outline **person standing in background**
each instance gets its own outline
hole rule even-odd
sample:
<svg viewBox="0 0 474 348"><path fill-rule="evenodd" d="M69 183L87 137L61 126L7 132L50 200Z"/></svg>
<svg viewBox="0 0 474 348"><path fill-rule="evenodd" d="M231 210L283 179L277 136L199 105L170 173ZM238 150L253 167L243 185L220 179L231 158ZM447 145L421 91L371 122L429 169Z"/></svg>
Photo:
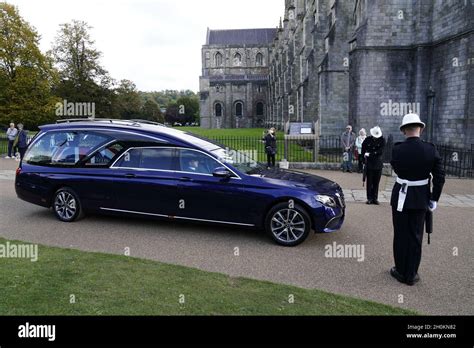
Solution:
<svg viewBox="0 0 474 348"><path fill-rule="evenodd" d="M385 145L385 140L382 135L382 131L378 125L369 130L371 135L366 138L362 145L362 151L361 156L365 157L367 172L367 200L366 204L372 204L379 205L378 198L378 192L383 166L382 156Z"/></svg>
<svg viewBox="0 0 474 348"><path fill-rule="evenodd" d="M367 136L366 135L366 130L362 127L359 132L359 136L356 139L355 143L356 149L358 156L358 173L362 173L363 168L364 158L362 155L362 145Z"/></svg>
<svg viewBox="0 0 474 348"><path fill-rule="evenodd" d="M267 166L268 168L273 167L275 167L275 156L277 152L277 144L275 132L275 128L273 127L269 129L267 133L262 140L264 141L265 153L266 151L267 157Z"/></svg>
<svg viewBox="0 0 474 348"><path fill-rule="evenodd" d="M354 148L355 140L356 136L354 132L352 132L352 126L346 125L346 130L341 136L341 143L343 151L343 161L342 168L343 172L352 172L352 162L353 154L352 152Z"/></svg>
<svg viewBox="0 0 474 348"><path fill-rule="evenodd" d="M20 156L20 161L22 160L26 151L28 144L27 131L23 129L23 124L19 123L18 126L18 135L15 142L14 147L17 145Z"/></svg>
<svg viewBox="0 0 474 348"><path fill-rule="evenodd" d="M6 133L8 140L8 152L6 157L7 159L16 157L15 156L14 147L14 143L16 138L18 134L18 130L15 128L15 124L14 123L10 123L10 127L7 129Z"/></svg>

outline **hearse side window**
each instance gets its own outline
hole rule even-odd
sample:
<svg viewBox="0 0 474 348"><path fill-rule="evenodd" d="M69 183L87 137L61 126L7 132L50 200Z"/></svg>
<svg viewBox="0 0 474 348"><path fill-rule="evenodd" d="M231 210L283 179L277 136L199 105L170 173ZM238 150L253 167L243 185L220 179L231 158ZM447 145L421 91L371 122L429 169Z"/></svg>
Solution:
<svg viewBox="0 0 474 348"><path fill-rule="evenodd" d="M25 155L25 161L30 164L55 165L74 165L91 153L112 139L104 135L94 133L85 131L58 131L56 132L49 132L38 139Z"/></svg>
<svg viewBox="0 0 474 348"><path fill-rule="evenodd" d="M115 143L111 145L103 148L104 149L99 150L89 158L85 164L85 166L89 167L96 166L104 167L108 166L111 162L124 148L120 143Z"/></svg>
<svg viewBox="0 0 474 348"><path fill-rule="evenodd" d="M121 168L145 169L154 170L174 170L175 166L174 163L175 158L174 156L174 148L136 148L128 151L118 160L114 167Z"/></svg>
<svg viewBox="0 0 474 348"><path fill-rule="evenodd" d="M192 150L182 149L178 149L179 157L179 163L180 171L185 172L201 174L212 174L216 168L223 166L221 164L209 156L200 152Z"/></svg>

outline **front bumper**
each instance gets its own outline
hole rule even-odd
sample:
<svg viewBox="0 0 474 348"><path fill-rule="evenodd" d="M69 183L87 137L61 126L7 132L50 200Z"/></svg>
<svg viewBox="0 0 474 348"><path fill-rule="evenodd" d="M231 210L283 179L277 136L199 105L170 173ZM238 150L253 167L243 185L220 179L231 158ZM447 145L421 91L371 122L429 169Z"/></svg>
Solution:
<svg viewBox="0 0 474 348"><path fill-rule="evenodd" d="M320 204L315 208L313 208L312 216L313 220L313 228L316 233L328 233L333 232L338 230L342 227L345 217L345 204L344 197L341 191L331 196L336 200L337 206L335 207L331 207Z"/></svg>

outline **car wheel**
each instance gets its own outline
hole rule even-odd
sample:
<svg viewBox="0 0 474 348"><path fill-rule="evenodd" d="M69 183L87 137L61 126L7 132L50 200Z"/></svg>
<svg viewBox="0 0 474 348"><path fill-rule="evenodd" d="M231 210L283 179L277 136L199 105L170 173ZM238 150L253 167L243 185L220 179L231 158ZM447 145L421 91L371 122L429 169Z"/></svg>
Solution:
<svg viewBox="0 0 474 348"><path fill-rule="evenodd" d="M83 216L82 208L78 197L76 193L72 190L68 188L60 188L54 195L52 207L55 214L58 219L65 222L72 222L79 219Z"/></svg>
<svg viewBox="0 0 474 348"><path fill-rule="evenodd" d="M304 208L295 204L291 209L287 203L279 203L272 208L268 213L265 222L265 230L273 239L277 243L284 246L295 246L303 242L308 237L311 227L310 219Z"/></svg>

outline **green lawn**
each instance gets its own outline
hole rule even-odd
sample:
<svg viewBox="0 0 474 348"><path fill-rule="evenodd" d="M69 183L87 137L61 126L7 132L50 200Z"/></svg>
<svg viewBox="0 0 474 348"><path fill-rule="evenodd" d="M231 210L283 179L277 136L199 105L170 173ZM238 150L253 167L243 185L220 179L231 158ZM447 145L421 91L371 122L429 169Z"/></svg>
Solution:
<svg viewBox="0 0 474 348"><path fill-rule="evenodd" d="M220 274L206 272L194 269L124 256L79 251L53 247L39 246L38 262L32 262L28 259L10 259L0 258L0 315L411 315L415 312L363 300L333 294L317 290L310 290L284 285L241 278L234 278ZM70 295L75 295L76 303L70 304ZM290 304L288 300L290 295L294 295L294 303ZM180 295L184 295L185 304L179 303ZM5 240L0 238L0 244L5 244Z"/></svg>

